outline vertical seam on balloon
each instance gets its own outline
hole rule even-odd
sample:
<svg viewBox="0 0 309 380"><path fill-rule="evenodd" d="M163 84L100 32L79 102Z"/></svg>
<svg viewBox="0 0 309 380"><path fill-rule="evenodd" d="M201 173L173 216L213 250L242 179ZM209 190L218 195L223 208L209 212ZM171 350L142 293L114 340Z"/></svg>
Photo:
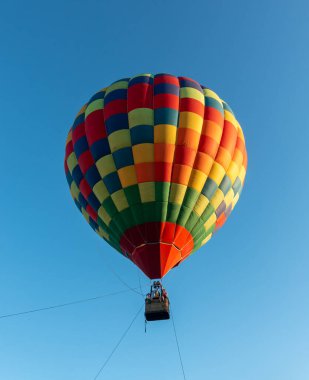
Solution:
<svg viewBox="0 0 309 380"><path fill-rule="evenodd" d="M131 142L131 149L133 160L133 165L136 178L136 185L138 189L140 201L140 203L136 203L135 205L140 205L140 211L142 215L142 217L143 223L137 223L135 227L137 228L140 235L144 241L145 243L145 235L141 229L141 225L144 224L146 219L145 216L144 207L142 201L141 191L139 185L137 174L136 165L136 160L133 149L132 140L132 130L129 115L128 102L129 104L129 91L130 83L133 79L138 77L142 75L140 74L133 77L131 77L128 83L127 107L128 121L129 131ZM136 249L136 244L134 244L134 248L132 252ZM137 218L136 217L133 213L133 218ZM138 108L133 108L136 109Z"/></svg>
<svg viewBox="0 0 309 380"><path fill-rule="evenodd" d="M165 223L167 220L168 216L171 202L170 201L170 197L172 185L173 184L172 181L174 169L174 161L175 157L176 145L178 134L179 121L180 107L180 81L178 76L174 76L172 77L177 78L179 91L178 94L178 103L177 118L176 133L174 145L175 145L174 148L172 162L172 167L170 179L170 183L167 200L167 210ZM166 229L166 225L165 224L164 230L165 230ZM164 235L164 231L163 232Z"/></svg>
<svg viewBox="0 0 309 380"><path fill-rule="evenodd" d="M121 238L124 237L128 243L133 246L133 244L127 236L125 236L124 235L124 233L118 224L114 222L115 226L118 230L120 235L118 244L120 245ZM111 218L111 224L115 216L119 214L120 219L123 221L123 218L120 211L118 211L117 207L114 201L111 196L112 194L109 193L109 197L110 199L113 203L117 210L117 214L116 214L112 217ZM105 105L104 101L105 97L104 95L103 102L103 110L102 108L103 113L103 117L105 125L106 125L105 120L106 122L105 111ZM121 183L120 180L117 168L116 167L116 172L120 183ZM110 143L108 137L109 136L107 133L107 138L106 136L110 149ZM113 153L111 150L111 155L115 164ZM106 94L111 85L106 88ZM125 255L126 256L122 250L122 248L120 246L121 251L121 253Z"/></svg>
<svg viewBox="0 0 309 380"><path fill-rule="evenodd" d="M198 150L201 137L203 130L204 120L204 116L203 114L203 118L201 130L199 136L199 140L195 153L195 155L192 167L191 168L190 176L187 184L185 193L183 199L183 203L186 198L188 192L189 186L193 171L195 162L197 157ZM181 205L181 207L178 214L176 223L178 226L178 222L181 216L182 208L182 207L186 207L188 206ZM203 90L199 84L200 89L203 94L204 102L204 115L205 113L205 98ZM176 227L173 240L174 242L176 237L176 233L177 225ZM193 211L193 207L186 221L187 222L189 217ZM187 230L190 234L191 236L191 231ZM186 230L185 224L183 226ZM192 189L191 186L190 189Z"/></svg>
<svg viewBox="0 0 309 380"><path fill-rule="evenodd" d="M207 211L208 208L211 203L211 201L215 196L222 182L224 177L223 177L215 192L209 201L209 203L205 209L204 212ZM234 156L236 148L237 138L236 139L235 141L233 154L231 157L228 168L226 171L226 173L229 169L233 161ZM193 239L194 239L197 237L200 232L200 230L198 230L194 236ZM222 104L225 111L226 109L225 102L222 101ZM201 246L198 246L198 245L198 243L196 247L195 246L193 252ZM238 126L234 126L237 130L237 135L238 137L238 130L239 130ZM223 134L222 132L221 140L219 146L221 146L221 143ZM211 225L210 229L211 229L216 222L215 222ZM233 185L236 179L235 179L230 188L232 188ZM213 230L209 233L214 233L214 228ZM210 234L206 234L205 238L208 238L206 237ZM199 235L198 239L202 238ZM216 157L214 161L216 161L217 155L216 156ZM215 209L214 212L211 214L215 214ZM197 243L200 242L197 239ZM183 249L188 245L186 244L184 248ZM226 120L224 117L224 121ZM239 171L240 171L239 169L238 173L239 175ZM194 228L196 226L195 224ZM216 219L217 221L217 216Z"/></svg>
<svg viewBox="0 0 309 380"><path fill-rule="evenodd" d="M85 126L86 118L85 112L89 104L89 100L85 105L85 109L83 113L84 117L83 124L84 122L84 127L83 127L87 143L87 149L90 153L90 154L94 161L95 161L92 155L87 137L86 130ZM83 173L83 178L90 188L91 188L92 192L97 200L101 204L99 200L95 194L94 195L93 189L90 185L88 181L87 181L85 176ZM110 229L107 225L107 229L108 235L109 235L113 236L115 239L115 236L113 232L112 233ZM97 220L98 218L105 226L105 224L96 211L97 216ZM93 207L91 205L86 198L85 196L84 198L86 203L91 207ZM93 220L92 218L86 210L87 209L83 208L86 214ZM76 157L77 163L81 172L82 172L77 157ZM80 189L76 184L77 187L80 193L83 195ZM74 143L73 146L73 151L75 155L76 156L76 154L74 148ZM72 139L72 144L73 142L73 137Z"/></svg>
<svg viewBox="0 0 309 380"><path fill-rule="evenodd" d="M206 128L207 126L205 122L205 126L204 124L206 108L206 94L204 90L203 88L204 100L204 108L203 127L200 136L200 140L204 130L203 128L207 129ZM222 131L220 139L220 141L217 146L216 150L216 154L214 159L212 161L212 167L216 158L220 145L221 139L223 134L224 122L224 117L223 115ZM194 245L194 241L196 234L193 237L191 234L191 230L192 232L198 223L198 219L197 222L193 225L191 229L189 230L185 227L190 234L192 238L193 243ZM191 216L191 215L195 213L194 208L194 206L186 222L187 223ZM203 186L204 186L208 178L209 173L210 173L211 169L210 170L206 178L205 179ZM221 100L222 111L224 110L223 107L222 101ZM199 140L198 151L199 151L200 142ZM187 244L182 248L183 250L186 246L187 248ZM204 212L207 207L206 205L206 208L202 211ZM198 200L201 194L200 192ZM210 202L212 200L209 200L209 204ZM207 152L202 152L205 153ZM196 156L195 159L196 161ZM195 160L194 163L195 165ZM193 249L194 251L194 246Z"/></svg>

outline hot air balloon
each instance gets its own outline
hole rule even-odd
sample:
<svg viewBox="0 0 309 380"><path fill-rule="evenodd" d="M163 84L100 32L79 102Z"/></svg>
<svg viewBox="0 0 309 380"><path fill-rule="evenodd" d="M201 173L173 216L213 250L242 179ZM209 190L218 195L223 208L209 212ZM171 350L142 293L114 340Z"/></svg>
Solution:
<svg viewBox="0 0 309 380"><path fill-rule="evenodd" d="M67 136L65 159L65 170L72 197L76 205L92 228L109 244L140 268L151 279L161 279L173 268L181 263L190 255L204 245L225 222L238 201L244 182L247 164L247 156L243 132L230 107L214 92L189 78L163 74L143 74L119 80L95 94L80 110ZM165 290L159 287L160 293Z"/></svg>

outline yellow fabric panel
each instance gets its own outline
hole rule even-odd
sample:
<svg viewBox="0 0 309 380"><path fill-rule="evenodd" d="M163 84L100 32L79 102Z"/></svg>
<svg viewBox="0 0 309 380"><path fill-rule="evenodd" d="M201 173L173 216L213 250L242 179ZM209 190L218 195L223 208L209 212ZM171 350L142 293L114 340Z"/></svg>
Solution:
<svg viewBox="0 0 309 380"><path fill-rule="evenodd" d="M75 153L76 152L72 152L68 157L67 160L67 164L69 169L72 175L72 172L77 165L78 163Z"/></svg>
<svg viewBox="0 0 309 380"><path fill-rule="evenodd" d="M240 168L243 161L243 156L242 152L238 149L236 148L234 152L233 159L234 163L235 162Z"/></svg>
<svg viewBox="0 0 309 380"><path fill-rule="evenodd" d="M180 112L179 117L179 128L189 128L199 133L201 133L203 124L203 118L197 114L193 112L186 111L184 112Z"/></svg>
<svg viewBox="0 0 309 380"><path fill-rule="evenodd" d="M130 165L119 169L118 172L118 173L122 187L125 188L129 186L133 185L137 183L137 180L136 173L134 165Z"/></svg>
<svg viewBox="0 0 309 380"><path fill-rule="evenodd" d="M80 115L84 113L87 107L87 103L84 105L83 106L80 110L76 116L76 118Z"/></svg>
<svg viewBox="0 0 309 380"><path fill-rule="evenodd" d="M101 180L95 184L93 188L93 192L96 196L100 203L104 203L103 202L109 195L109 193L103 181Z"/></svg>
<svg viewBox="0 0 309 380"><path fill-rule="evenodd" d="M71 189L71 193L73 197L73 198L77 200L80 192L75 182L73 181L72 180L70 191Z"/></svg>
<svg viewBox="0 0 309 380"><path fill-rule="evenodd" d="M238 133L238 137L245 143L245 140L243 132L241 127L238 122L238 130L237 128Z"/></svg>
<svg viewBox="0 0 309 380"><path fill-rule="evenodd" d="M154 127L154 142L156 143L160 143L175 144L177 132L177 127L172 125L166 124L159 124Z"/></svg>
<svg viewBox="0 0 309 380"><path fill-rule="evenodd" d="M134 76L130 77L130 81L135 78L146 77L154 77L154 75L149 73L140 73L142 74L138 74Z"/></svg>
<svg viewBox="0 0 309 380"><path fill-rule="evenodd" d="M214 140L219 144L220 144L221 139L223 131L223 126L216 123L212 121L208 120L204 120L203 131L203 135L211 137Z"/></svg>
<svg viewBox="0 0 309 380"><path fill-rule="evenodd" d="M222 104L222 100L221 99L216 93L211 90L207 88L205 88L204 91L204 95L208 97L214 98L215 99L221 104Z"/></svg>
<svg viewBox="0 0 309 380"><path fill-rule="evenodd" d="M142 144L134 145L132 148L134 159L135 164L149 162L154 162L154 144L150 143L146 143Z"/></svg>
<svg viewBox="0 0 309 380"><path fill-rule="evenodd" d="M216 210L224 199L224 195L222 191L219 189L217 189L215 193L210 202L211 204L214 208Z"/></svg>
<svg viewBox="0 0 309 380"><path fill-rule="evenodd" d="M85 117L86 117L96 110L103 109L104 100L102 99L99 99L95 100L88 105L85 111Z"/></svg>
<svg viewBox="0 0 309 380"><path fill-rule="evenodd" d="M233 200L232 204L232 208L233 210L235 206L239 199L239 193L237 193Z"/></svg>
<svg viewBox="0 0 309 380"><path fill-rule="evenodd" d="M120 212L125 209L129 207L129 205L127 201L126 196L123 189L120 189L112 194L111 197L118 211Z"/></svg>
<svg viewBox="0 0 309 380"><path fill-rule="evenodd" d="M226 173L224 169L220 164L215 161L214 160L212 168L209 174L209 178L210 178L219 186L225 174Z"/></svg>
<svg viewBox="0 0 309 380"><path fill-rule="evenodd" d="M234 197L234 192L232 188L231 187L225 196L224 200L226 204L227 209L228 207L232 202Z"/></svg>
<svg viewBox="0 0 309 380"><path fill-rule="evenodd" d="M100 158L96 163L97 168L102 178L111 173L116 171L116 168L114 160L112 154L110 154Z"/></svg>
<svg viewBox="0 0 309 380"><path fill-rule="evenodd" d="M207 243L211 238L212 237L212 233L211 233L202 241L201 245L203 245Z"/></svg>
<svg viewBox="0 0 309 380"><path fill-rule="evenodd" d="M240 171L238 175L240 180L241 180L242 186L244 183L244 179L246 174L246 170L245 170L244 166L241 166L241 167Z"/></svg>
<svg viewBox="0 0 309 380"><path fill-rule="evenodd" d="M181 88L180 89L180 98L191 98L195 99L199 101L204 105L205 98L203 94L198 90L191 87L183 87Z"/></svg>
<svg viewBox="0 0 309 380"><path fill-rule="evenodd" d="M72 129L70 129L69 133L68 133L66 141L66 146L72 139Z"/></svg>
<svg viewBox="0 0 309 380"><path fill-rule="evenodd" d="M216 221L217 220L216 215L214 212L209 218L204 225L204 226L207 232L208 229L209 230Z"/></svg>
<svg viewBox="0 0 309 380"><path fill-rule="evenodd" d="M155 201L155 183L153 182L145 182L143 183L139 183L138 185L140 193L142 203L150 202Z"/></svg>
<svg viewBox="0 0 309 380"><path fill-rule="evenodd" d="M221 164L225 171L228 169L228 168L232 159L230 152L222 146L219 146L219 148L217 152L216 161L217 162Z"/></svg>
<svg viewBox="0 0 309 380"><path fill-rule="evenodd" d="M225 120L229 121L231 123L237 128L237 122L234 115L229 111L228 110L224 110L224 116Z"/></svg>
<svg viewBox="0 0 309 380"><path fill-rule="evenodd" d="M109 94L111 92L118 89L127 89L128 87L128 82L126 81L121 81L114 83L107 88L106 93L105 95Z"/></svg>
<svg viewBox="0 0 309 380"><path fill-rule="evenodd" d="M184 197L186 192L187 186L180 184L172 183L171 185L169 197L169 202L174 203L178 203L176 204L182 205Z"/></svg>
<svg viewBox="0 0 309 380"><path fill-rule="evenodd" d="M199 198L198 198L196 203L194 207L194 210L200 217L204 211L209 203L209 201L207 197L206 197L202 194L200 194Z"/></svg>
<svg viewBox="0 0 309 380"><path fill-rule="evenodd" d="M84 217L87 221L89 223L90 218L88 214L84 208L81 208L81 211Z"/></svg>
<svg viewBox="0 0 309 380"><path fill-rule="evenodd" d="M238 165L233 161L231 161L231 162L226 174L227 174L230 179L232 183L233 184L240 170L239 169Z"/></svg>
<svg viewBox="0 0 309 380"><path fill-rule="evenodd" d="M111 152L114 152L120 149L127 147L131 147L131 140L130 133L129 129L122 129L116 131L112 133L108 136L109 145L110 145Z"/></svg>
<svg viewBox="0 0 309 380"><path fill-rule="evenodd" d="M153 109L145 108L138 108L133 110L128 113L129 124L130 128L139 125L153 125L154 123L154 113Z"/></svg>
<svg viewBox="0 0 309 380"><path fill-rule="evenodd" d="M191 174L188 186L192 188L193 188L199 192L201 192L205 183L207 177L205 173L204 173L199 170L193 169L191 173Z"/></svg>
<svg viewBox="0 0 309 380"><path fill-rule="evenodd" d="M109 236L99 225L99 227L98 231L97 231L99 235L107 240L109 240Z"/></svg>
<svg viewBox="0 0 309 380"><path fill-rule="evenodd" d="M105 223L108 227L111 221L111 218L104 208L101 206L98 210L98 215L104 223Z"/></svg>

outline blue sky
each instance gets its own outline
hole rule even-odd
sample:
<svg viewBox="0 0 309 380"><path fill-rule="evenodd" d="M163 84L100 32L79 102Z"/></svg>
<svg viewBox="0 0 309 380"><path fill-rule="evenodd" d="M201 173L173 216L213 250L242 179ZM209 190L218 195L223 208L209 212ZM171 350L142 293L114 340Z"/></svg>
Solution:
<svg viewBox="0 0 309 380"><path fill-rule="evenodd" d="M213 89L231 105L244 130L249 158L247 179L240 201L224 228L203 248L165 278L165 284L170 294L187 380L305 380L309 379L308 230L308 144L309 136L307 119L309 50L309 4L305 1L162 1L31 1L12 0L2 4L0 18L1 173L0 292L0 315L114 292L125 288L108 267L112 267L132 288L139 285L139 275L135 267L111 249L90 230L71 201L63 170L63 159L66 134L78 110L94 92L120 78L146 72L166 72L190 77ZM84 380L93 378L143 302L141 296L128 292L113 297L60 309L0 320L0 379L11 380ZM182 375L171 322L149 324L145 335L142 313L98 379L115 379L156 380L156 367L162 380L181 379ZM142 284L149 283L141 274Z"/></svg>

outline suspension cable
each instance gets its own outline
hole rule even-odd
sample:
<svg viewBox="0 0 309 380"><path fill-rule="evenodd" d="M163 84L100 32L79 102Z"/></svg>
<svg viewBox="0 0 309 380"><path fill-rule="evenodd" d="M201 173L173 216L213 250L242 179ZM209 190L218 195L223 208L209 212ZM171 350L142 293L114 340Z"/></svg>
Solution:
<svg viewBox="0 0 309 380"><path fill-rule="evenodd" d="M112 267L109 263L106 257L105 258L104 263L105 263L107 267L113 274L122 284L133 292L138 294L141 295L142 298L144 298L144 297L143 293L136 290L138 288L132 288L128 283L124 281L121 277Z"/></svg>
<svg viewBox="0 0 309 380"><path fill-rule="evenodd" d="M170 312L172 319L173 328L176 342L177 346L178 352L179 357L182 371L184 380L186 380L186 378L183 363L181 354L178 339L175 325L172 310L170 306Z"/></svg>
<svg viewBox="0 0 309 380"><path fill-rule="evenodd" d="M73 305L92 301L97 300L111 296L116 295L130 291L126 289L120 291L106 294L99 296L74 301L60 304L53 305L41 308L32 309L30 310L13 313L2 315L0 315L0 319L28 314L43 311L59 308Z"/></svg>
<svg viewBox="0 0 309 380"><path fill-rule="evenodd" d="M102 372L117 349L120 345L123 340L133 324L137 318L144 306L144 304L143 304L138 311L132 320L129 325L124 332L115 346L103 364L93 379L94 380L96 380Z"/></svg>

